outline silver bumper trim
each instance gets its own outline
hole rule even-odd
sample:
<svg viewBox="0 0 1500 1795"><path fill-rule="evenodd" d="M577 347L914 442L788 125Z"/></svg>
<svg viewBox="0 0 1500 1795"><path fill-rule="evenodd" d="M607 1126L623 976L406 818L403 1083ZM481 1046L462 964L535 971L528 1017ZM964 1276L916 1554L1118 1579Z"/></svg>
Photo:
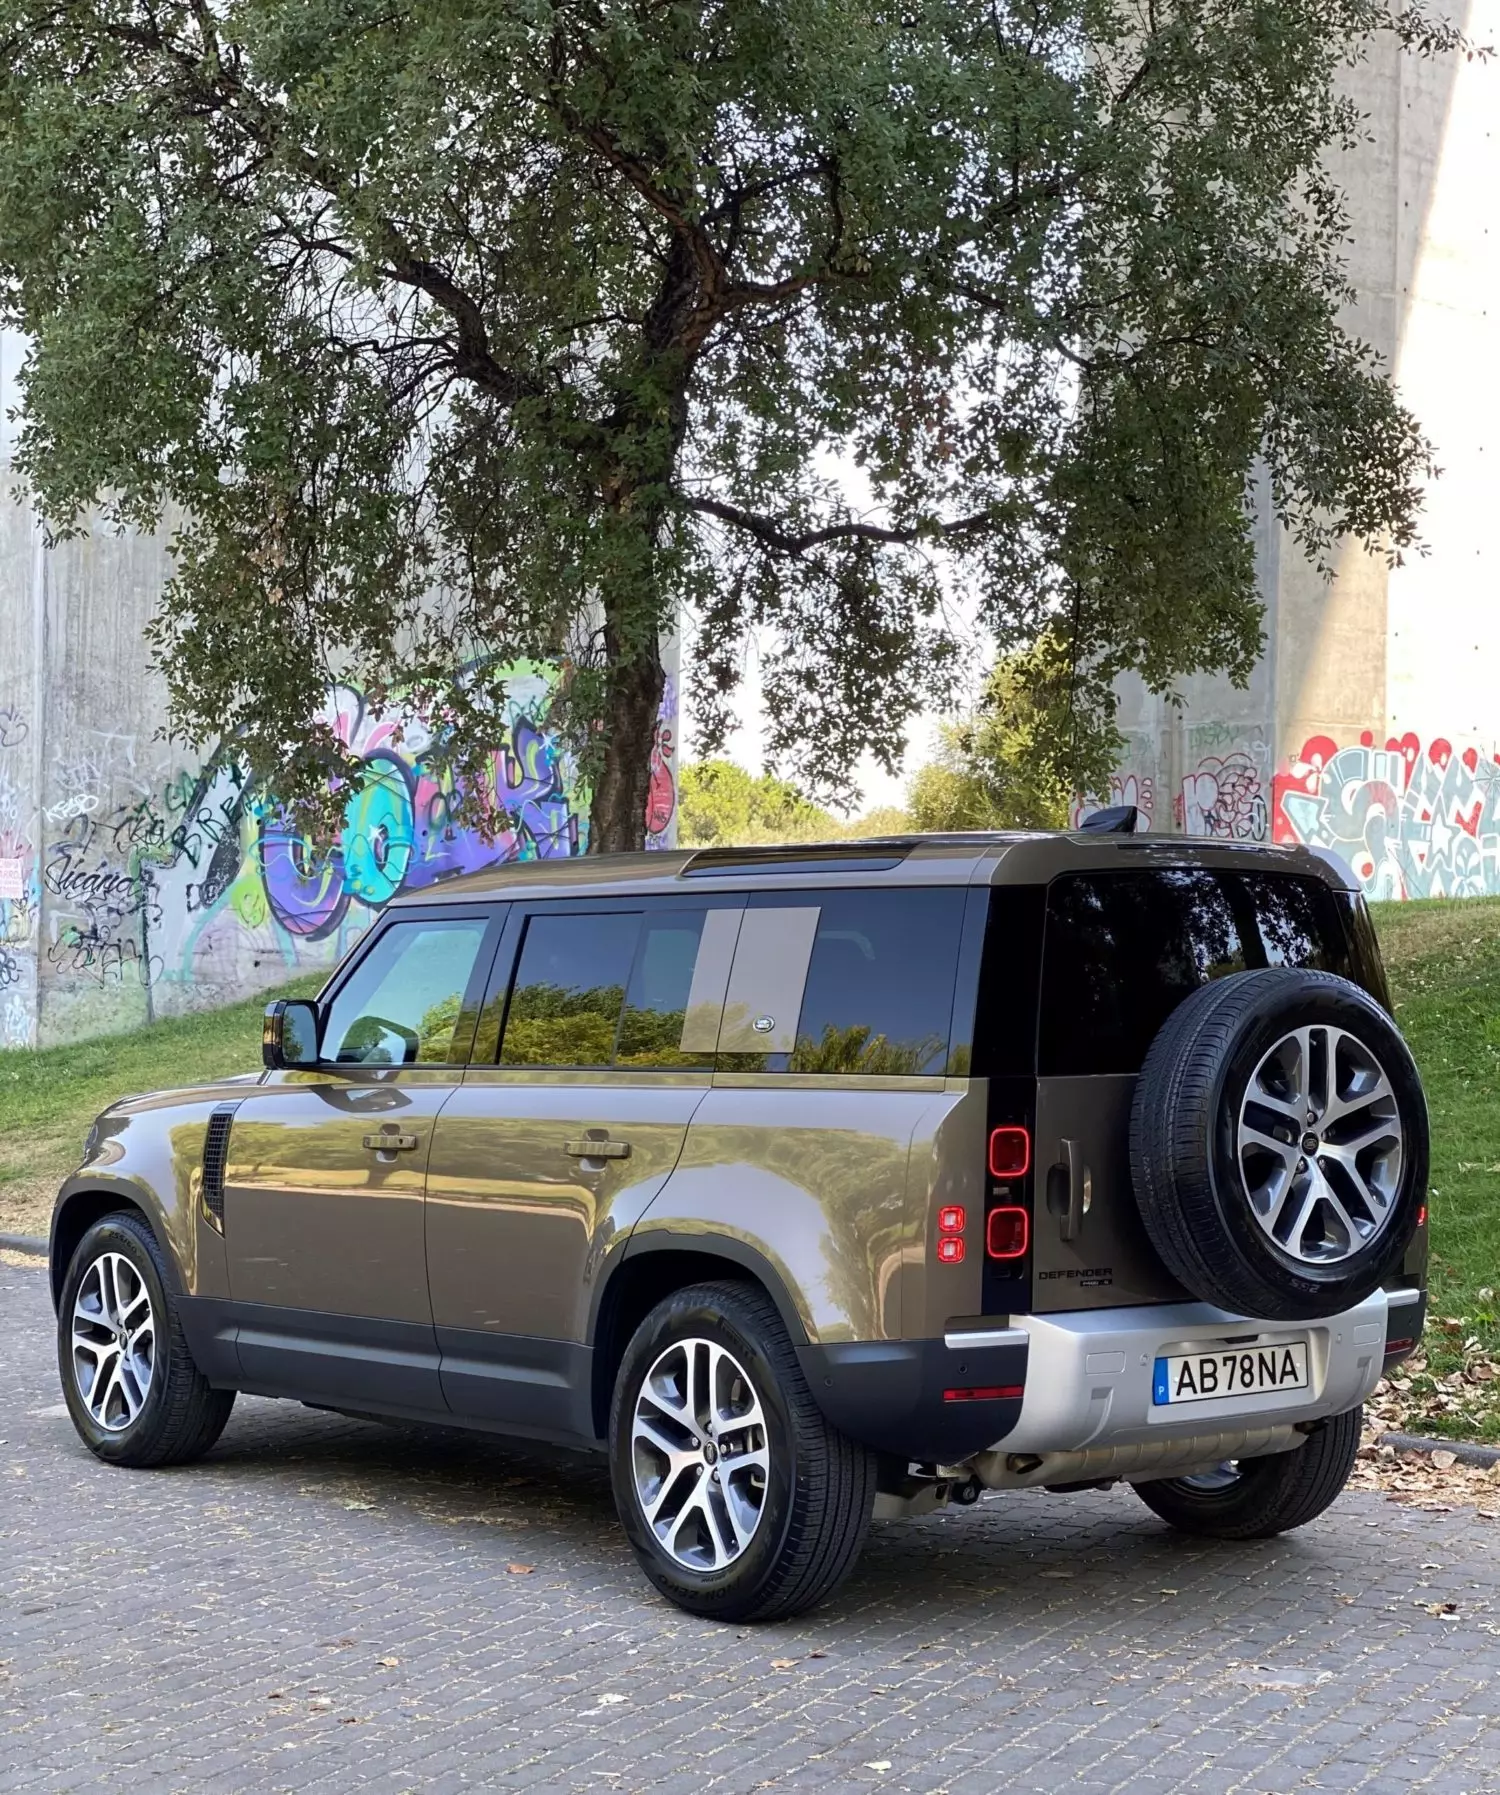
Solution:
<svg viewBox="0 0 1500 1795"><path fill-rule="evenodd" d="M996 1345L1019 1333L1030 1342L1024 1399L1018 1424L993 1449L1003 1455L1073 1453L1100 1448L1137 1447L1175 1440L1206 1440L1319 1420L1354 1408L1372 1392L1382 1373L1388 1309L1387 1293L1379 1290L1361 1304L1331 1317L1304 1323L1273 1322L1237 1316L1202 1302L1014 1317L1011 1329L993 1336ZM1153 1404L1154 1361L1158 1356L1231 1344L1252 1347L1293 1339L1307 1340L1310 1383L1306 1390L1219 1398L1171 1406ZM978 1344L976 1335L958 1335L948 1341ZM1221 1457L1252 1455L1244 1449Z"/></svg>

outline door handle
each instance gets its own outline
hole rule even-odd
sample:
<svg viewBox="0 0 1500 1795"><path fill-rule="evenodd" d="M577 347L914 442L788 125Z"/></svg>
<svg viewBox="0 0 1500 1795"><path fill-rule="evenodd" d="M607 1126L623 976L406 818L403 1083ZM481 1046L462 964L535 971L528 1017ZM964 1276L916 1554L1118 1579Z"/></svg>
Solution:
<svg viewBox="0 0 1500 1795"><path fill-rule="evenodd" d="M1077 1141L1065 1138L1060 1142L1066 1165L1067 1184L1066 1201L1060 1224L1060 1238L1065 1241L1073 1241L1079 1235L1083 1216L1089 1212L1092 1204L1092 1182L1090 1168L1083 1162L1080 1145Z"/></svg>
<svg viewBox="0 0 1500 1795"><path fill-rule="evenodd" d="M363 1135L363 1144L366 1149L381 1152L416 1150L419 1144L419 1138L416 1134L391 1130Z"/></svg>
<svg viewBox="0 0 1500 1795"><path fill-rule="evenodd" d="M582 1159L625 1159L631 1155L631 1144L627 1141L617 1141L606 1138L569 1140L564 1143L564 1150L570 1156Z"/></svg>

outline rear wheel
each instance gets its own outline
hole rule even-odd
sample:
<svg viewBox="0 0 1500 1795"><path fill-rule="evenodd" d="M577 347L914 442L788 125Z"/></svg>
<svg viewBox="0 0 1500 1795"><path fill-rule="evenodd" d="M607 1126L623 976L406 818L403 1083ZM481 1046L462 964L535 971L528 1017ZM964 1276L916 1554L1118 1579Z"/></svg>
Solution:
<svg viewBox="0 0 1500 1795"><path fill-rule="evenodd" d="M94 1454L109 1463L138 1468L184 1463L200 1457L217 1440L231 1412L235 1392L213 1389L201 1375L188 1349L158 1242L142 1218L124 1210L97 1221L79 1242L65 1278L58 1310L58 1365L69 1412L79 1435Z"/></svg>
<svg viewBox="0 0 1500 1795"><path fill-rule="evenodd" d="M1229 1462L1199 1475L1135 1484L1136 1493L1155 1513L1179 1530L1204 1537L1237 1540L1272 1536L1301 1526L1321 1515L1343 1492L1355 1463L1361 1435L1362 1408L1333 1417L1310 1435L1302 1447L1286 1453Z"/></svg>
<svg viewBox="0 0 1500 1795"><path fill-rule="evenodd" d="M609 1426L612 1476L618 1513L645 1574L660 1592L691 1613L728 1621L780 1619L807 1610L826 1598L851 1570L863 1543L875 1498L876 1456L832 1428L813 1399L787 1333L771 1300L756 1286L727 1282L693 1286L668 1297L649 1314L627 1347L616 1383Z"/></svg>

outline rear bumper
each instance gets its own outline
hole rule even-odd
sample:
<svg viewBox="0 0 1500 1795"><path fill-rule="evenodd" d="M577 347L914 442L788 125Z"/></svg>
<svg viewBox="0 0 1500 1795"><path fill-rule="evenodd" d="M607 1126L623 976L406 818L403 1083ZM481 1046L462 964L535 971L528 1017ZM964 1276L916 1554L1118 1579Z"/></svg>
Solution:
<svg viewBox="0 0 1500 1795"><path fill-rule="evenodd" d="M1309 1324L1251 1321L1199 1302L1020 1317L998 1328L949 1332L943 1339L802 1346L798 1353L812 1391L833 1425L866 1445L909 1461L956 1466L994 1447L1009 1455L1089 1454L1100 1459L1177 1460L1193 1441L1203 1441L1205 1456L1231 1456L1224 1443L1240 1441L1240 1452L1284 1449L1293 1429L1354 1408L1372 1392L1387 1363L1403 1357L1421 1333L1426 1301L1422 1291L1378 1292L1354 1308ZM1154 1365L1159 1356L1216 1349L1228 1342L1250 1348L1292 1339L1308 1342L1309 1387L1304 1391L1218 1398L1164 1407L1153 1402Z"/></svg>
<svg viewBox="0 0 1500 1795"><path fill-rule="evenodd" d="M1026 1393L1019 1418L997 1440L1008 1454L1042 1454L1133 1446L1316 1421L1354 1408L1371 1393L1383 1373L1393 1317L1402 1335L1420 1324L1421 1292L1399 1293L1395 1309L1386 1291L1377 1291L1361 1304L1326 1319L1305 1323L1255 1322L1200 1302L1017 1318L1014 1331L1024 1335L1030 1348ZM1307 1340L1310 1387L1299 1391L1227 1396L1159 1406L1152 1400L1156 1358L1235 1345L1250 1350L1295 1339Z"/></svg>

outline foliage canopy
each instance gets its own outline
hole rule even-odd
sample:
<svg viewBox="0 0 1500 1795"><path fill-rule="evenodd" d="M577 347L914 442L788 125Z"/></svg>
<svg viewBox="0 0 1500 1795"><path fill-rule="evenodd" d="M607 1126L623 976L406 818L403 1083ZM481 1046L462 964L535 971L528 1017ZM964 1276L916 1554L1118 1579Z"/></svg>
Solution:
<svg viewBox="0 0 1500 1795"><path fill-rule="evenodd" d="M987 681L976 709L960 722L940 726L937 756L915 774L907 800L913 827L926 831L1066 827L1073 792L1105 789L1122 741L1113 727L1107 691L1101 689L1096 671L1077 668L1065 633L1049 627L1029 650L1002 657Z"/></svg>
<svg viewBox="0 0 1500 1795"><path fill-rule="evenodd" d="M1258 457L1268 504L1314 555L1347 531L1400 552L1410 545L1429 451L1369 353L1340 329L1346 211L1330 157L1363 130L1337 79L1387 32L1424 53L1463 47L1419 7L1355 0L636 0L0 0L0 307L31 338L19 463L58 529L74 528L97 501L126 525L177 519L177 572L154 629L179 727L198 738L235 734L254 772L309 798L351 769L316 714L335 675L359 681L377 705L399 684L443 721L455 770L474 773L505 705L493 666L561 654L570 666L554 720L588 750L596 847L640 842L666 629L682 614L694 633L706 749L721 741L748 632L764 631L769 754L836 799L866 749L893 765L912 711L951 692L964 646L944 607L967 590L1002 650L1029 647L1050 623L1099 681L1134 666L1158 689L1201 667L1245 676L1261 644L1245 496Z"/></svg>

